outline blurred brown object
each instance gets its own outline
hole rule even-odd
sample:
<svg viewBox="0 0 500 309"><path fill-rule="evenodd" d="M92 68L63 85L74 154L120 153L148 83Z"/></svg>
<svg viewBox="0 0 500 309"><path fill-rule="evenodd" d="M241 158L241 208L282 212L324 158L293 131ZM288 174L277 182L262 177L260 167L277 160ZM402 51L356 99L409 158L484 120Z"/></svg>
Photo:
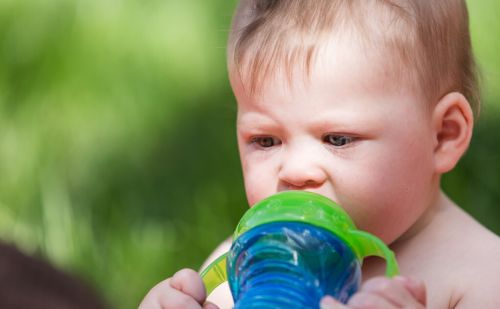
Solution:
<svg viewBox="0 0 500 309"><path fill-rule="evenodd" d="M0 242L0 308L7 309L23 309L27 308L56 309L102 309L107 308L99 295L80 280L57 269L49 263L42 259L25 255L14 246Z"/></svg>

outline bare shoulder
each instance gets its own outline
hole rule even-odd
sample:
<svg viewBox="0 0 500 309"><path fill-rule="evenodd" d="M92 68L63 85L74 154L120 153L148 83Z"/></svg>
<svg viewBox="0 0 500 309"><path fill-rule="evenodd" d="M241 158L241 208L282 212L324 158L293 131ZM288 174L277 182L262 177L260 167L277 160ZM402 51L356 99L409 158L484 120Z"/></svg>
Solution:
<svg viewBox="0 0 500 309"><path fill-rule="evenodd" d="M427 286L429 308L500 308L500 294L498 290L500 283L500 237L494 234L457 206L451 203L444 210L437 213L431 223L417 236L403 244L396 253L403 274L423 280Z"/></svg>
<svg viewBox="0 0 500 309"><path fill-rule="evenodd" d="M447 258L456 260L453 264L457 272L454 277L456 286L454 293L454 300L451 304L450 308L500 308L500 293L497 292L500 285L500 237L489 230L467 215L463 214L464 218L459 221L460 225L460 231L450 247L450 252L452 255Z"/></svg>
<svg viewBox="0 0 500 309"><path fill-rule="evenodd" d="M497 291L500 286L500 239L498 236L485 233L478 235L482 237L476 244L470 246L468 255L464 260L464 268L461 272L463 278L460 280L457 300L455 308L500 308L500 293Z"/></svg>

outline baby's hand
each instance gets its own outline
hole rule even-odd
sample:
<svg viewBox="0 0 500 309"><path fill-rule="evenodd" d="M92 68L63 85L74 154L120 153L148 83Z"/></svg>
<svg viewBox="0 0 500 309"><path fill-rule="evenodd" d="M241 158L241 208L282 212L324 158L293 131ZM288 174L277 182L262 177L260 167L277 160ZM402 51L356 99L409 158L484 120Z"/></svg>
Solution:
<svg viewBox="0 0 500 309"><path fill-rule="evenodd" d="M384 277L377 277L369 280L362 285L360 290L351 297L346 305L341 304L329 296L324 297L321 302L321 309L356 309L379 308L389 309L392 308L413 308L418 309L425 308L426 302L426 292L424 284L422 282L404 277L398 276L392 279Z"/></svg>
<svg viewBox="0 0 500 309"><path fill-rule="evenodd" d="M174 274L174 276L161 282L151 289L141 303L139 309L193 309L203 308L206 309L215 309L219 308L215 304L205 302L206 296L205 288L201 278L195 270L187 269L183 269Z"/></svg>

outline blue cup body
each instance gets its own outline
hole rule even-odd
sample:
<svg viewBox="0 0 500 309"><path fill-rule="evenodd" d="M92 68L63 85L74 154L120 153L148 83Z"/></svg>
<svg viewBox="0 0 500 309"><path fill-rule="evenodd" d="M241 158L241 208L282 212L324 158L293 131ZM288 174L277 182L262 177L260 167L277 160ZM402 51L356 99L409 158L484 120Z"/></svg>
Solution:
<svg viewBox="0 0 500 309"><path fill-rule="evenodd" d="M227 271L229 284L234 300L236 309L257 308L319 308L319 302L323 296L330 295L345 304L350 296L358 290L361 280L361 268L360 264L351 248L338 237L328 230L305 223L297 222L274 222L257 226L242 234L234 241L227 258Z"/></svg>

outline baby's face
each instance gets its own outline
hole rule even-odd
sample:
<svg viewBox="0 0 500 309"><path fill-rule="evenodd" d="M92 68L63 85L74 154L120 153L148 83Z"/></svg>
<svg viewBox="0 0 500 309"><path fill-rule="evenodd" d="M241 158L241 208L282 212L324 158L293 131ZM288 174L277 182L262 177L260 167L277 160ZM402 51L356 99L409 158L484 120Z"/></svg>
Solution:
<svg viewBox="0 0 500 309"><path fill-rule="evenodd" d="M433 165L433 151L435 143L432 133L430 112L418 96L393 80L376 65L376 59L369 59L347 43L338 43L337 49L329 48L321 53L309 79L297 72L290 88L284 78L277 77L263 88L260 96L247 96L238 80L233 75L231 81L238 104L237 135L247 196L250 206L275 193L286 190L305 190L322 194L339 203L351 216L359 228L374 233L387 242L392 242L409 228L419 217L430 203L435 177Z"/></svg>

